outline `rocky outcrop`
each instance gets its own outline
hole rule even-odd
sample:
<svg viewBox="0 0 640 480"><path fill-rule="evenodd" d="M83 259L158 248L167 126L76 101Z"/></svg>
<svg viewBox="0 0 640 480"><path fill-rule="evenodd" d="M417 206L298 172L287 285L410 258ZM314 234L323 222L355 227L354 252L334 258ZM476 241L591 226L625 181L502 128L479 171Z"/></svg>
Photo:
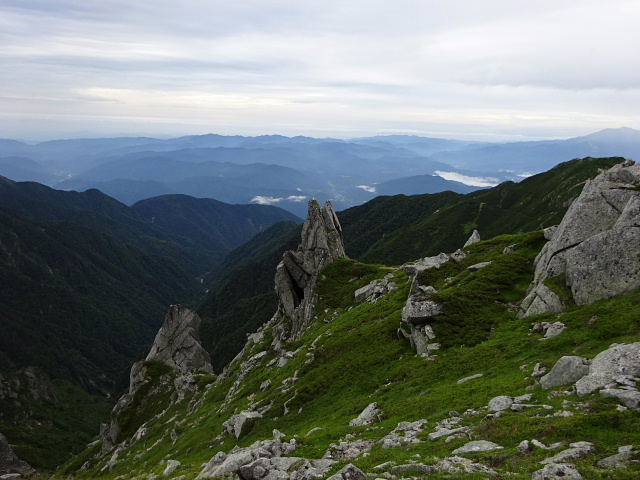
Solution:
<svg viewBox="0 0 640 480"><path fill-rule="evenodd" d="M200 344L199 335L201 320L196 313L181 305L171 305L165 317L164 322L156 337L149 353L144 361L137 362L131 367L129 391L119 399L111 413L111 423L101 425L102 455L112 450L118 442L121 428L120 421L129 410L138 391L147 383L160 380L164 387L172 388L177 392L176 399L184 398L185 391L195 388L194 373L213 374L213 368L208 354ZM161 375L161 379L155 379L150 376L149 367L149 362L155 362L163 364L171 369L177 376L173 384L169 375ZM153 397L153 389L147 394Z"/></svg>
<svg viewBox="0 0 640 480"><path fill-rule="evenodd" d="M220 450L209 462L204 465L202 472L198 475L197 479L225 476L235 474L246 480L271 479L286 479L307 480L313 478L324 478L336 461L328 459L309 460L297 457L284 457L294 451L297 445L295 438L288 442L282 442L284 436L281 432L274 430L274 440L265 440L256 442L248 447L243 448L235 446L227 455Z"/></svg>
<svg viewBox="0 0 640 480"><path fill-rule="evenodd" d="M18 474L18 477L28 475L34 472L33 468L25 462L19 459L13 451L6 438L0 432L0 475L11 474Z"/></svg>
<svg viewBox="0 0 640 480"><path fill-rule="evenodd" d="M318 274L337 258L346 258L341 225L333 208L328 200L322 208L313 198L308 204L308 216L303 226L300 245L296 251L287 251L277 268L275 278L275 289L279 299L278 311L274 318L277 325L276 332L278 339L282 341L298 338L311 321L313 309L317 298L314 292Z"/></svg>
<svg viewBox="0 0 640 480"><path fill-rule="evenodd" d="M521 307L520 317L541 313L562 311L563 307L562 299L544 283L549 278L562 276L570 290L576 305L587 305L599 300L620 295L640 287L640 212L640 166L629 160L604 172L585 184L582 192L569 208L562 221L536 259L535 278Z"/></svg>
<svg viewBox="0 0 640 480"><path fill-rule="evenodd" d="M435 336L430 323L435 317L443 313L443 307L439 304L428 294L414 294L410 295L402 312L402 322L406 323L410 329L410 333L406 334L402 327L400 330L410 341L413 348L415 348L418 355L426 355L435 350L439 349L440 345L434 342Z"/></svg>
<svg viewBox="0 0 640 480"><path fill-rule="evenodd" d="M145 360L163 363L178 373L190 373L200 370L206 373L213 374L213 369L209 355L200 343L199 334L201 319L197 314L188 308L181 305L171 305L162 326L156 336L150 351Z"/></svg>
<svg viewBox="0 0 640 480"><path fill-rule="evenodd" d="M0 373L0 401L7 400L18 402L26 399L37 402L44 402L52 404L56 404L58 400L53 384L49 376L37 367L27 367L20 370L4 375Z"/></svg>

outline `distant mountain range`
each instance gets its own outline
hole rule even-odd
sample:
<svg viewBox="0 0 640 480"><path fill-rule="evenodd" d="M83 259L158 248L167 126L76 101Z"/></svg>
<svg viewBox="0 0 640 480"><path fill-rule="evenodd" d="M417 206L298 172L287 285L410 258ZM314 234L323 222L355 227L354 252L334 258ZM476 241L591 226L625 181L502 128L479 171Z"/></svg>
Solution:
<svg viewBox="0 0 640 480"><path fill-rule="evenodd" d="M306 214L306 201L313 196L320 201L331 199L337 211L361 204L379 195L434 193L447 190L462 194L508 180L517 181L529 175L543 171L562 161L589 156L619 156L640 158L640 131L622 128L604 130L590 135L564 140L506 143L470 142L401 135L381 136L345 140L302 137L266 136L253 137L210 135L188 136L164 140L152 138L126 138L59 140L30 145L13 140L0 140L0 174L16 181L36 181L58 189L82 191L95 188L128 205L155 196L170 194L183 194L237 204L266 204L279 206L302 217Z"/></svg>

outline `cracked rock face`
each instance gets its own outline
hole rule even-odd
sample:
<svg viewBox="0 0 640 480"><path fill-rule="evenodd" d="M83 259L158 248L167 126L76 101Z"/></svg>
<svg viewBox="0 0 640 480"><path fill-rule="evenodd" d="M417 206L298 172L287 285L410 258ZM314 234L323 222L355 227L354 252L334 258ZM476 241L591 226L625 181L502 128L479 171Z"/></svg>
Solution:
<svg viewBox="0 0 640 480"><path fill-rule="evenodd" d="M209 355L204 348L200 345L199 334L201 319L195 312L181 305L172 305L169 309L163 324L156 337L149 353L146 358L147 361L154 361L166 364L178 373L190 373L200 370L211 375L213 371Z"/></svg>
<svg viewBox="0 0 640 480"><path fill-rule="evenodd" d="M560 298L542 282L557 275L563 275L577 305L588 305L598 300L615 297L640 287L640 188L640 166L629 160L611 168L586 183L581 194L571 205L562 221L536 259L535 277L529 292L521 307L520 317L541 313L561 311L563 307Z"/></svg>
<svg viewBox="0 0 640 480"><path fill-rule="evenodd" d="M341 225L331 204L328 200L322 208L315 199L311 199L309 203L308 216L303 226L301 243L296 251L288 251L283 255L283 259L277 267L275 279L275 287L279 300L278 314L280 326L277 333L281 340L294 339L300 335L311 320L315 296L313 292L319 272L325 268L336 259L346 257ZM289 318L290 322L282 321Z"/></svg>

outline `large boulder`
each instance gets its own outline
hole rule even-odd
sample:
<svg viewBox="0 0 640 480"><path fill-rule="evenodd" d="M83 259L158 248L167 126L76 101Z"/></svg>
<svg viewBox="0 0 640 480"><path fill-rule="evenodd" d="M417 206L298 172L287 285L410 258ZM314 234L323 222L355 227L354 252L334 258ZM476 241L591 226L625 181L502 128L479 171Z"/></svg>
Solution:
<svg viewBox="0 0 640 480"><path fill-rule="evenodd" d="M589 373L589 361L579 356L562 356L556 363L549 373L545 375L540 379L540 383L543 389L549 389L555 387L574 383Z"/></svg>
<svg viewBox="0 0 640 480"><path fill-rule="evenodd" d="M623 344L613 345L596 356L591 362L587 375L576 382L576 393L581 396L604 388L610 384L615 384L620 376L631 377L636 377L640 376L640 342L636 342L631 344Z"/></svg>
<svg viewBox="0 0 640 480"><path fill-rule="evenodd" d="M569 208L562 221L536 259L535 278L521 307L520 317L547 312L556 312L562 309L562 302L558 295L545 286L545 280L563 275L577 305L587 305L599 300L620 295L640 287L640 257L636 254L640 248L640 196L640 166L629 160L611 168L585 184L582 192Z"/></svg>

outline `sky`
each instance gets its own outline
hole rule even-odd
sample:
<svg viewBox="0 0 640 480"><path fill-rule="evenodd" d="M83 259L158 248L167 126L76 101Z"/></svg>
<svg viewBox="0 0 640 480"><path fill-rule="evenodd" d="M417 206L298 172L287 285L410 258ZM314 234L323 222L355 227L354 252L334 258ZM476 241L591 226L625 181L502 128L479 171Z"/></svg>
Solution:
<svg viewBox="0 0 640 480"><path fill-rule="evenodd" d="M396 134L495 141L577 137L606 128L628 127L640 129L640 3L636 0L251 0L151 0L140 2L113 0L1 0L0 13L0 137L37 140L83 136L144 135L169 136L210 133L248 135L273 134L344 138Z"/></svg>

